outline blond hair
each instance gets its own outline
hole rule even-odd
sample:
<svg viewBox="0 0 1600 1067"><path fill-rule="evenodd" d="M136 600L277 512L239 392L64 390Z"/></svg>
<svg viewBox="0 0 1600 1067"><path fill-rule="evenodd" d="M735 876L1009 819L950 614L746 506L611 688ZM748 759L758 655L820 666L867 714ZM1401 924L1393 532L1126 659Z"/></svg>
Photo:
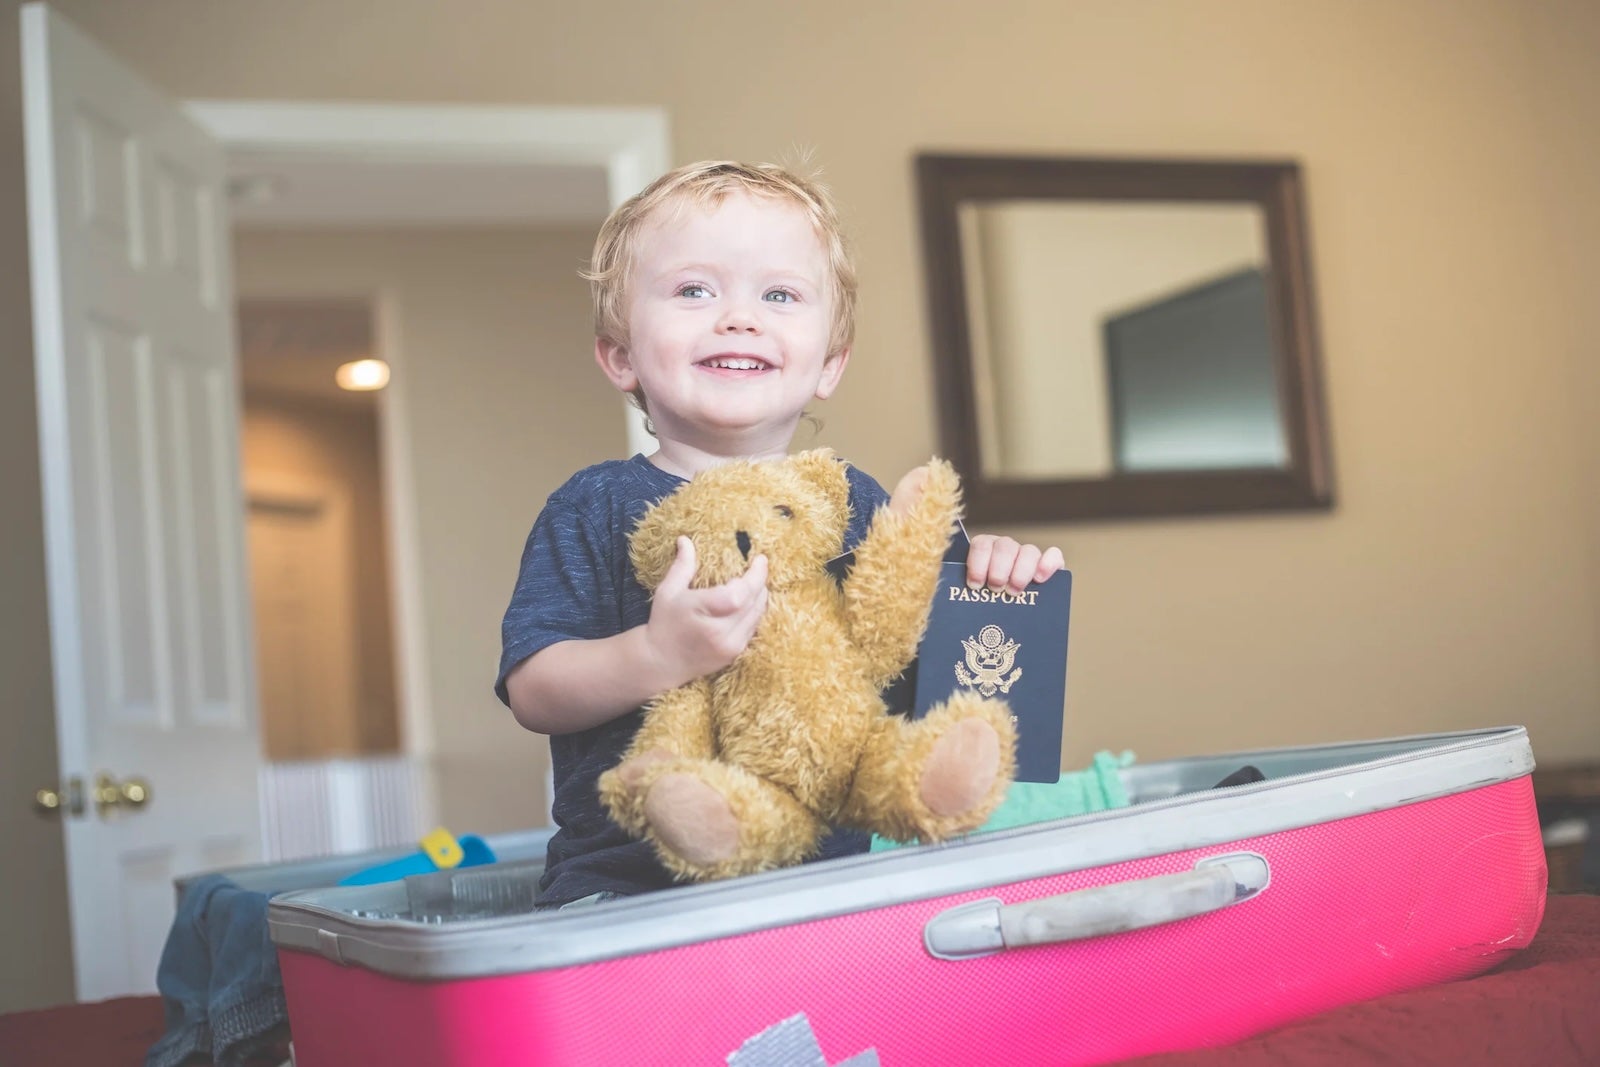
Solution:
<svg viewBox="0 0 1600 1067"><path fill-rule="evenodd" d="M774 164L725 161L705 161L682 166L664 175L614 210L599 231L589 268L581 274L591 283L596 336L623 345L627 345L627 287L641 232L663 206L679 210L686 204L712 208L735 192L793 203L806 214L824 247L829 267L827 290L833 309L827 353L837 354L850 344L854 336L857 283L855 268L831 196L822 184Z"/></svg>

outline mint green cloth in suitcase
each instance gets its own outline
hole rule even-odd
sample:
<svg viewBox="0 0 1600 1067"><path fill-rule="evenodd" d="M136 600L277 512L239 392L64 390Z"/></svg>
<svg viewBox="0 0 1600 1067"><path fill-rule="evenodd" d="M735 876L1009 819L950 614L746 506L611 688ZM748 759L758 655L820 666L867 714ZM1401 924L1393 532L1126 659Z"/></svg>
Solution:
<svg viewBox="0 0 1600 1067"><path fill-rule="evenodd" d="M1102 750L1096 754L1087 770L1064 772L1056 783L1014 782L1009 788L1004 800L987 822L975 832L981 833L1124 807L1130 804L1119 770L1134 763L1134 753L1124 751L1120 756ZM874 835L871 842L871 851L878 851L899 847L899 843Z"/></svg>

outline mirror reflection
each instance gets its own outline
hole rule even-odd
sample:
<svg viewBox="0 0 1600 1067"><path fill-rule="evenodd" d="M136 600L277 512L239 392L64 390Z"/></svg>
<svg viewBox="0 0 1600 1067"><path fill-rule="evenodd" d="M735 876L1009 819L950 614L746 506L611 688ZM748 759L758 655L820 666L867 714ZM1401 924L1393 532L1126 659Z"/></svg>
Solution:
<svg viewBox="0 0 1600 1067"><path fill-rule="evenodd" d="M984 474L1001 478L1085 478L1126 471L1284 467L1289 459L1276 382L1266 288L1268 260L1262 212L1254 204L968 201L958 207L973 353L974 383Z"/></svg>
<svg viewBox="0 0 1600 1067"><path fill-rule="evenodd" d="M940 447L964 475L969 519L980 524L1329 506L1333 495L1321 402L1308 247L1298 165L1292 163L1013 157L924 154L917 159L933 358L938 388Z"/></svg>

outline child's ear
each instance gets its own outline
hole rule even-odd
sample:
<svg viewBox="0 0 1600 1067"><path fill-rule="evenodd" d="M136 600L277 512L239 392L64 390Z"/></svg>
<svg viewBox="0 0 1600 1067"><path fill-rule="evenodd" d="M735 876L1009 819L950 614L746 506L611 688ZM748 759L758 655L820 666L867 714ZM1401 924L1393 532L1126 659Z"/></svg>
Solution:
<svg viewBox="0 0 1600 1067"><path fill-rule="evenodd" d="M614 340L597 336L595 340L595 359L601 370L618 390L627 393L632 393L638 386L638 378L632 367L630 354L626 346Z"/></svg>
<svg viewBox="0 0 1600 1067"><path fill-rule="evenodd" d="M825 358L822 374L815 393L815 398L825 400L835 391L843 374L851 353L850 345L845 347Z"/></svg>

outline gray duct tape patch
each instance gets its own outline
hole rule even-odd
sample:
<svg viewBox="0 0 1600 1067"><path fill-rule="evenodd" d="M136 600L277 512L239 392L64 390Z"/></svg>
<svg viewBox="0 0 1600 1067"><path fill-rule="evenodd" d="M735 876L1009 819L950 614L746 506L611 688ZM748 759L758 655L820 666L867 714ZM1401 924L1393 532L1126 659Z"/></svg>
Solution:
<svg viewBox="0 0 1600 1067"><path fill-rule="evenodd" d="M801 1013L785 1019L748 1039L738 1049L727 1057L728 1067L829 1067L806 1016ZM877 1052L869 1048L839 1063L833 1067L881 1067Z"/></svg>

